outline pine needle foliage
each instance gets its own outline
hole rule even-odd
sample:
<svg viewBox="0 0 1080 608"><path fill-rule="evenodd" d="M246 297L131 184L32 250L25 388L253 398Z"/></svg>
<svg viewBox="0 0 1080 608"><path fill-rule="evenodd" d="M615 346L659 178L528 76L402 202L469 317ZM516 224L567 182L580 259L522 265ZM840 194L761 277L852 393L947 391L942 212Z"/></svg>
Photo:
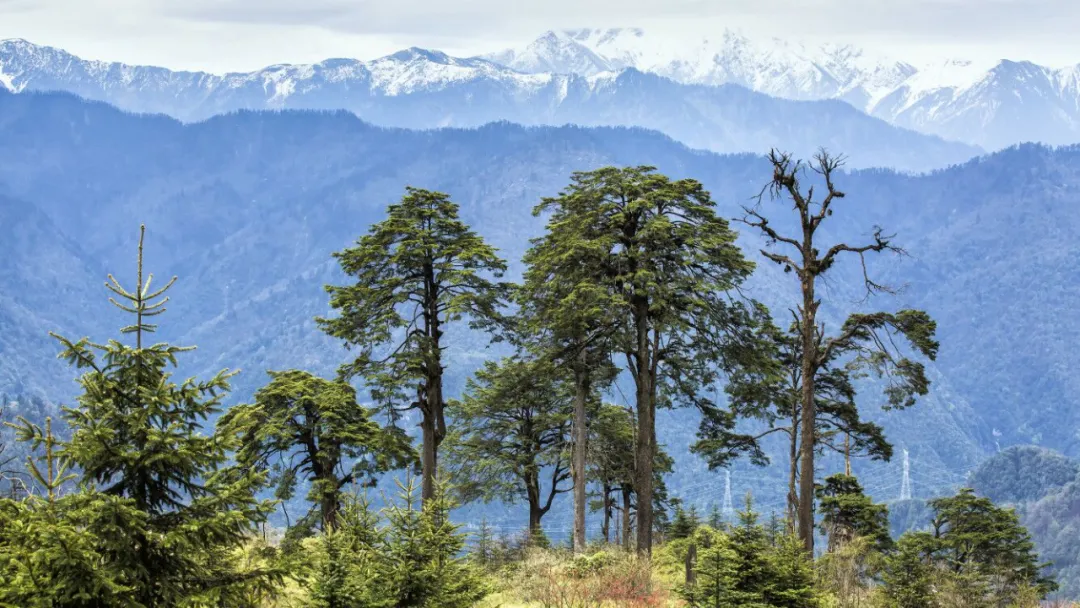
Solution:
<svg viewBox="0 0 1080 608"><path fill-rule="evenodd" d="M135 317L135 322L120 329L122 335L134 336L134 346L114 339L100 345L85 338L75 341L54 334L63 347L60 357L84 372L78 381L82 389L77 406L63 409L72 437L59 453L64 462L83 473L81 484L88 492L98 488L108 498L126 499L143 520L145 529L133 528L128 547L113 546L116 566L124 571L135 591L135 602L146 607L198 605L208 601L219 601L228 588L270 581L271 571L238 572L234 567L234 554L273 507L255 498L255 491L266 481L263 471L228 466L228 453L234 445L227 437L203 432L207 419L219 413L233 373L223 370L208 380L173 381L171 368L177 366L177 356L192 349L163 343L146 345L144 338L157 328L146 319L165 313L166 291L176 279L151 292L152 275L142 276L143 226L140 230L137 287L128 291L110 274L107 286L113 293L112 304Z"/></svg>
<svg viewBox="0 0 1080 608"><path fill-rule="evenodd" d="M310 482L308 497L318 511L323 528L333 528L336 524L340 493L349 484L374 485L378 474L416 463L416 454L407 436L398 428L382 428L373 419L374 412L358 404L355 389L346 382L322 379L304 371L269 372L271 383L255 392L255 403L234 406L220 419L219 426L223 432L237 437L240 446L235 456L237 463L244 467L259 470L274 469L275 496L292 496L298 481Z"/></svg>
<svg viewBox="0 0 1080 608"><path fill-rule="evenodd" d="M422 415L422 494L425 500L434 495L438 449L447 432L443 386L445 331L449 325L466 319L473 328L488 328L502 320L499 311L509 288L492 280L501 276L507 266L492 247L458 218L458 207L447 194L409 187L400 202L389 206L387 219L372 226L356 245L334 254L345 273L356 280L349 286L327 286L331 307L341 312L337 318L316 320L329 335L343 339L348 347L359 349L356 359L340 368L344 378L363 376L367 381L374 399L394 412L418 408Z"/></svg>

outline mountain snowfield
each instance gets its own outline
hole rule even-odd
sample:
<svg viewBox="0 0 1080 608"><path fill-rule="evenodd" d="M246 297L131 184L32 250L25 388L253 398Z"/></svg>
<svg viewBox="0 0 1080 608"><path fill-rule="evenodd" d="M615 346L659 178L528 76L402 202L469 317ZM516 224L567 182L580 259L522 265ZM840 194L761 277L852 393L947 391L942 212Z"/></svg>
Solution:
<svg viewBox="0 0 1080 608"><path fill-rule="evenodd" d="M635 126L657 129L689 145L724 152L755 151L776 143L795 149L778 132L790 128L789 123L765 116L753 117L763 124L733 125L732 115L747 121L745 109L731 110L732 85L783 100L805 101L838 100L894 126L991 150L1029 140L1058 145L1080 141L1080 65L1058 70L1025 62L1001 61L993 66L953 60L919 67L847 45L812 45L778 40L753 40L731 29L708 38L658 36L637 28L548 32L524 46L479 57L459 58L416 47L374 60L330 59L313 65L276 65L248 73L176 72L163 68L84 60L66 52L20 40L0 41L0 86L12 90L61 90L137 112L164 113L189 122L240 109L347 109L377 124L414 128L473 126L498 119L531 124L564 124ZM933 158L924 165L875 158L873 163L918 170L962 160L979 150L928 154L916 146L910 156ZM815 122L817 106L778 106L788 118L806 112L806 123ZM838 133L875 129L858 121L830 125ZM634 89L635 96L619 88L629 82L648 89ZM846 144L814 132L823 144ZM636 73L656 75L662 79L644 80Z"/></svg>
<svg viewBox="0 0 1080 608"><path fill-rule="evenodd" d="M682 83L712 85L733 83L776 97L805 100L839 99L895 125L994 150L1027 140L1059 145L1080 142L1080 64L1057 69L1022 61L1001 60L995 64L948 59L920 67L847 45L828 44L815 46L775 39L757 41L730 29L708 38L654 36L638 28L618 29L548 32L526 46L487 55L488 59L526 73L559 72L594 74L629 68L660 75Z"/></svg>

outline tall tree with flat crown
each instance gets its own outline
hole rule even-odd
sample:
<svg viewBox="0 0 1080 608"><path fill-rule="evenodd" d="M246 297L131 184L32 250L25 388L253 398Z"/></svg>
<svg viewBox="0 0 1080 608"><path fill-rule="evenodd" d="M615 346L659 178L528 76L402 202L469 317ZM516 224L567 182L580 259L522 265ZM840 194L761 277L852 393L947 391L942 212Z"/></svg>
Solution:
<svg viewBox="0 0 1080 608"><path fill-rule="evenodd" d="M568 491L570 468L567 456L571 415L572 390L563 373L549 361L524 354L497 362L489 360L469 381L461 400L451 400L449 407L457 423L448 435L446 457L453 485L468 500L485 500L502 499L510 504L523 497L528 504L530 536L542 533L541 520L550 510L557 495Z"/></svg>
<svg viewBox="0 0 1080 608"><path fill-rule="evenodd" d="M291 495L300 477L311 484L308 499L316 505L324 532L336 528L343 487L352 483L373 485L378 474L410 465L416 461L416 454L406 436L397 428L384 429L373 420L371 411L357 403L355 388L345 382L327 380L299 370L270 371L271 382L256 392L254 403L234 406L220 419L219 428L237 437L240 447L236 454L236 461L244 467L262 470L274 469L279 495ZM301 521L313 521L309 516Z"/></svg>
<svg viewBox="0 0 1080 608"><path fill-rule="evenodd" d="M438 464L438 449L447 433L443 387L443 338L447 325L465 320L478 329L496 322L508 287L491 279L501 277L507 266L493 248L458 218L458 207L447 194L409 187L400 202L389 206L387 219L376 224L351 247L334 254L346 274L357 279L353 285L327 286L331 307L339 311L338 318L316 320L328 334L345 340L348 347L360 350L358 356L339 371L344 379L361 376L367 379L373 399L394 411L414 409L421 411L422 447L422 501L433 498Z"/></svg>
<svg viewBox="0 0 1080 608"><path fill-rule="evenodd" d="M757 208L747 208L743 222L760 231L770 245L782 244L794 251L792 256L764 249L760 253L767 259L794 273L799 282L802 300L795 314L795 327L799 337L801 440L799 457L798 532L806 550L812 554L814 546L815 452L819 444L817 435L820 425L818 407L820 370L839 358L847 358L849 366L874 373L887 380L885 408L905 408L914 404L916 396L926 394L929 384L923 365L902 355L897 348L895 337L905 337L913 350L933 361L939 346L935 339L936 324L924 311L902 310L896 313L851 314L836 335L827 339L816 315L821 302L816 293L817 280L832 267L841 255L852 254L860 259L867 296L893 290L871 279L866 266L865 254L885 252L904 253L880 227L875 229L870 243L863 245L836 243L825 249L816 239L818 229L824 220L832 215L834 202L846 195L835 186L833 179L844 159L822 151L807 165L775 150L768 155L774 174L766 188L773 198L789 198L800 224L796 236L782 235ZM820 201L815 200L814 186L804 190L801 180L805 167L817 173L825 185L826 193Z"/></svg>
<svg viewBox="0 0 1080 608"><path fill-rule="evenodd" d="M637 429L635 452L635 488L638 500L636 549L643 554L651 553L653 528L654 466L657 449L655 422L656 407L678 405L713 406L702 389L711 386L750 326L750 307L730 294L750 273L754 265L743 257L727 222L715 214L713 200L697 180L672 180L656 172L652 166L624 168L609 167L573 175L571 184L560 196L543 201L537 211L549 211L548 232L557 237L549 249L577 269L572 276L591 293L601 294L609 311L599 318L603 333L612 335L612 352L620 355L634 380Z"/></svg>

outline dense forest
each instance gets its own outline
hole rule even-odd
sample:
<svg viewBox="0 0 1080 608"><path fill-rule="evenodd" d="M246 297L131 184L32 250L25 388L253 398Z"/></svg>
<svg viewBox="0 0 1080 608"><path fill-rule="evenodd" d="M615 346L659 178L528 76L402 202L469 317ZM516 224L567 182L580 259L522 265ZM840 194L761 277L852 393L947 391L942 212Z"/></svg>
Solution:
<svg viewBox="0 0 1080 608"><path fill-rule="evenodd" d="M224 357L216 374L191 373L192 348L156 336L169 322L170 290L184 279L155 280L146 261L155 244L140 229L133 261L107 269L107 298L130 318L112 335L76 338L53 332L57 352L78 379L78 399L58 410L16 416L4 447L21 446L26 466L4 465L7 497L0 500L0 605L23 606L743 606L1031 607L1059 589L1017 513L1003 503L1061 495L1016 484L960 490L927 502L925 525L894 536L888 507L870 498L852 467L852 459L890 461L896 448L870 409L913 418L935 384L928 368L943 347L934 317L919 308L895 306L899 289L873 260L908 253L888 226L850 230L852 202L845 189L842 158L824 152L806 162L772 151L757 181L759 194L731 221L719 212L712 194L696 178L671 178L651 166L627 164L574 172L559 193L533 201L544 231L527 243L517 280L508 280L511 262L465 221L450 193L410 187L363 233L331 256L339 280L325 286L327 307L306 327L347 347L333 375L305 369L270 369L248 403L225 407L235 374ZM693 452L711 470L778 461L783 509L763 518L749 492L738 514L699 511L668 491L679 464L665 452L667 427L657 423L662 411L693 410ZM485 525L469 535L449 515L455 505L500 500L528 521L518 534L500 534ZM446 384L478 339L499 349L456 390ZM549 540L544 518L558 501L572 504L573 529L564 544ZM763 304L746 286L766 267L790 300ZM829 281L843 263L854 269L861 306L835 296ZM1065 460L1054 467L1063 489L1074 471ZM763 247L740 246L740 232L753 234ZM600 522L600 534L589 534L587 519ZM764 442L780 441L783 459Z"/></svg>

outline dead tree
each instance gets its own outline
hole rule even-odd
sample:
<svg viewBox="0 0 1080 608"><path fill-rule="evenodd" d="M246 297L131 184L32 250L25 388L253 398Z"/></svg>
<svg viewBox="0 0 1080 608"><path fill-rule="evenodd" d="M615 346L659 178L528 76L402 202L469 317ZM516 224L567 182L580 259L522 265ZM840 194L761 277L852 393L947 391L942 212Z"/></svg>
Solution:
<svg viewBox="0 0 1080 608"><path fill-rule="evenodd" d="M802 299L794 313L801 349L801 405L797 523L800 538L808 552L814 553L814 483L815 449L818 444L815 379L824 364L845 357L850 365L869 369L887 381L885 408L903 408L914 404L915 396L926 394L929 383L922 364L901 355L893 338L903 335L914 350L933 360L939 347L933 336L937 326L924 311L904 310L894 313L851 314L834 337L826 337L824 325L818 321L819 300L816 292L817 280L833 266L838 257L850 254L858 257L867 298L878 293L893 294L895 290L872 279L866 265L866 254L886 252L905 254L880 227L875 227L869 243L855 246L842 242L824 248L815 238L823 221L832 215L834 203L846 195L834 185L834 177L844 162L842 156L832 156L822 149L811 162L793 161L790 155L773 150L767 155L773 170L773 177L757 198L757 206L744 208L746 214L742 222L760 231L766 238L769 249L762 249L761 254L798 278ZM800 232L789 236L779 233L759 210L766 192L773 199L790 199L799 221ZM827 193L817 202L814 187L804 188L800 180L808 168L824 182Z"/></svg>

